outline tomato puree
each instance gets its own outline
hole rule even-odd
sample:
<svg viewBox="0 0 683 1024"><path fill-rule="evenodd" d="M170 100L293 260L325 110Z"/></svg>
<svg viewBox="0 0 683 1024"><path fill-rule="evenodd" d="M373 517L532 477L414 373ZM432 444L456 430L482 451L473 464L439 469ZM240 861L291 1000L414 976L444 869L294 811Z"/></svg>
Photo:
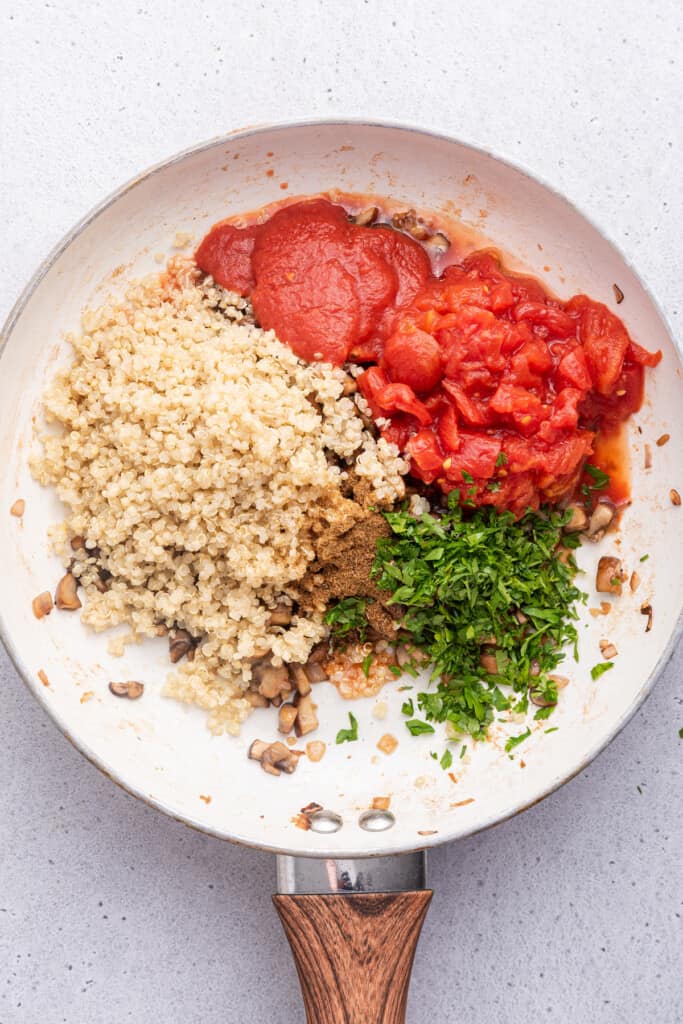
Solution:
<svg viewBox="0 0 683 1024"><path fill-rule="evenodd" d="M538 280L507 273L494 249L475 252L435 277L426 250L412 238L386 226L360 227L350 221L343 207L321 198L284 206L263 223L241 228L226 223L215 226L198 247L195 262L222 286L251 297L257 320L306 360L368 363L357 383L384 435L410 457L412 475L446 493L458 490L461 503L494 506L521 514L526 508L559 501L574 489L599 432L613 431L642 403L644 367L657 365L662 353L651 354L633 342L621 320L602 304L580 294L563 303L548 294Z"/></svg>

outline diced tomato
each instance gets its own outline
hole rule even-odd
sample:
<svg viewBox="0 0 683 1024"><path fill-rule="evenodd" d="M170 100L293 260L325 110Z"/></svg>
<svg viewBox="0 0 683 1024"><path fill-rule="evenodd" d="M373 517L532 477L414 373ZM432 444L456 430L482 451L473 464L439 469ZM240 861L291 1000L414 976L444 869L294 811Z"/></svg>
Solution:
<svg viewBox="0 0 683 1024"><path fill-rule="evenodd" d="M538 396L522 387L502 381L489 403L489 408L499 415L506 423L510 423L525 436L529 436L537 430L540 423L550 415L550 409L542 403Z"/></svg>
<svg viewBox="0 0 683 1024"><path fill-rule="evenodd" d="M450 380L444 380L442 384L443 388L454 400L458 411L461 417L467 425L478 427L487 425L488 419L486 408L483 403L478 402L466 394L461 386Z"/></svg>
<svg viewBox="0 0 683 1024"><path fill-rule="evenodd" d="M629 337L621 321L602 304L593 301L582 294L571 299L566 308L580 313L579 328L579 337L584 349L594 386L600 394L607 395L613 390L621 372L630 341Z"/></svg>
<svg viewBox="0 0 683 1024"><path fill-rule="evenodd" d="M656 367L660 362L662 358L662 353L660 349L653 353L647 350L635 342L631 340L628 349L628 358L632 361L651 368Z"/></svg>
<svg viewBox="0 0 683 1024"><path fill-rule="evenodd" d="M575 333L576 327L575 319L557 308L548 305L543 302L524 301L518 303L514 309L514 318L518 321L529 321L534 324L546 328L555 338L566 338Z"/></svg>
<svg viewBox="0 0 683 1024"><path fill-rule="evenodd" d="M544 341L537 337L532 336L523 342L521 346L512 356L510 360L510 380L524 388L535 388L541 385L543 376L547 374L553 364L552 357L548 348Z"/></svg>
<svg viewBox="0 0 683 1024"><path fill-rule="evenodd" d="M405 450L411 459L419 477L429 484L443 471L444 456L439 447L437 439L432 430L422 429L412 436L405 445Z"/></svg>
<svg viewBox="0 0 683 1024"><path fill-rule="evenodd" d="M592 384L584 352L580 345L575 345L561 357L557 370L558 376L562 378L567 384L585 391L591 388Z"/></svg>
<svg viewBox="0 0 683 1024"><path fill-rule="evenodd" d="M424 405L417 398L412 388L405 384L395 383L390 383L375 394L375 400L381 409L387 412L401 411L414 416L423 426L432 423L432 416Z"/></svg>
<svg viewBox="0 0 683 1024"><path fill-rule="evenodd" d="M437 386L442 376L441 351L437 341L429 334L418 329L408 331L403 329L389 337L384 348L382 364L392 380L407 384L416 392L429 392Z"/></svg>
<svg viewBox="0 0 683 1024"><path fill-rule="evenodd" d="M439 419L438 427L439 437L446 448L451 451L457 450L459 443L459 433L457 417L455 410L452 406L449 406Z"/></svg>
<svg viewBox="0 0 683 1024"><path fill-rule="evenodd" d="M496 468L496 461L501 451L502 444L500 439L490 435L460 431L460 441L457 452L449 453L451 463L444 468L449 479L463 482L463 471L476 479L488 479L492 477Z"/></svg>

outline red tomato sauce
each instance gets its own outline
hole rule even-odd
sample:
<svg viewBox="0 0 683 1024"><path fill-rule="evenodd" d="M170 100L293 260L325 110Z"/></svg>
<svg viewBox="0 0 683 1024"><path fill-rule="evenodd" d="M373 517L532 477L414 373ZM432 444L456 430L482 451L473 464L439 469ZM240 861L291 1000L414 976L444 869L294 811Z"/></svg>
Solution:
<svg viewBox="0 0 683 1024"><path fill-rule="evenodd" d="M651 354L632 341L623 323L606 306L580 294L563 303L548 294L538 280L505 272L497 251L476 251L435 277L427 252L417 241L386 226L362 227L351 223L344 208L320 198L281 207L263 223L241 228L225 223L213 227L194 256L199 267L226 288L250 296L257 320L306 360L369 363L357 384L384 436L411 458L411 475L447 494L457 489L461 503L511 509L515 514L566 498L579 484L584 463L594 453L597 434L617 436L619 425L642 403L644 367L657 365L662 353Z"/></svg>

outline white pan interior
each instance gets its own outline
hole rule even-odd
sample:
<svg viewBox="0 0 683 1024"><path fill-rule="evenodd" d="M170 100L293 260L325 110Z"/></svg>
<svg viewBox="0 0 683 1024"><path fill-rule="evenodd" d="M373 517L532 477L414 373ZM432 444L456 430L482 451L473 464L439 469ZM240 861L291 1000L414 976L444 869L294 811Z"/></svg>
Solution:
<svg viewBox="0 0 683 1024"><path fill-rule="evenodd" d="M399 127L344 123L291 126L243 132L181 156L126 186L77 229L22 298L9 323L0 362L0 552L0 622L3 638L27 684L67 736L113 780L172 815L219 836L275 850L343 857L428 846L481 829L533 803L583 767L608 741L643 699L671 646L683 601L683 511L670 503L670 488L683 489L681 446L683 383L677 353L651 297L615 249L567 202L521 172L481 152L443 138ZM189 231L198 239L217 219L289 196L334 189L374 193L457 216L489 238L563 297L582 290L616 309L612 284L617 283L626 297L618 310L636 341L665 353L658 370L649 373L646 404L630 426L634 504L625 515L620 538L579 552L590 608L599 603L592 589L597 553L618 553L643 579L637 594L625 593L607 617L597 619L582 611L580 664L566 663L571 682L550 722L534 723L534 734L509 757L503 749L505 738L525 728L513 723L494 727L492 743L477 745L468 764L458 760L459 745L454 746L453 781L429 755L446 749L444 736L410 737L399 710L407 694L386 690L380 697L345 703L330 684L319 684L315 692L327 754L318 765L303 758L295 775L273 779L245 758L251 739L275 737L275 711L253 714L239 739L210 736L202 713L159 696L168 665L165 641L145 643L119 659L108 656L106 635L89 634L75 615L56 612L39 622L32 616L30 599L56 582L61 568L47 546L46 527L64 514L55 498L32 481L26 465L41 392L68 350L62 332L78 327L80 308L122 288L124 277L159 268L154 254L169 253L176 231ZM337 813L344 824L335 834L318 834L298 828L292 819L312 800ZM358 821L376 796L390 796L395 823L385 832L367 832ZM136 703L117 701L106 690L111 679L144 679L145 697ZM615 668L594 682L588 670L600 660L598 640L606 635L619 649ZM359 721L359 742L336 746L333 739L351 709ZM398 750L388 757L375 746L385 732L398 737ZM640 605L649 599L654 607L653 629L646 636ZM9 508L18 497L27 503L22 520L10 516ZM389 703L388 717L380 721L372 712L380 699ZM644 470L644 445L651 446L653 468ZM654 440L668 432L670 443L658 448Z"/></svg>

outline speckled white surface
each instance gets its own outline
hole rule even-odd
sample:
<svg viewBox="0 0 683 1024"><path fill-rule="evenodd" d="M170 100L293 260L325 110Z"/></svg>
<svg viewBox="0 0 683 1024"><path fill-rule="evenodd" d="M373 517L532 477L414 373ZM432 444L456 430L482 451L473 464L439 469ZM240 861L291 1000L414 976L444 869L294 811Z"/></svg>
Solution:
<svg viewBox="0 0 683 1024"><path fill-rule="evenodd" d="M652 287L678 330L681 274L683 87L681 12L677 2L480 3L472 5L379 2L254 4L64 1L59 4L4 3L3 14L1 218L5 252L0 314L3 318L29 275L62 234L97 200L140 169L190 144L242 125L298 117L354 114L402 119L438 128L520 160L577 201L627 253ZM0 650L0 1024L116 1024L125 1020L203 1023L302 1020L295 970L269 902L275 868L272 859L192 833L124 795L77 755L31 700ZM440 850L431 857L431 882L437 894L418 949L409 1012L410 1024L439 1020L478 1024L517 1020L581 1024L673 1024L681 1020L683 765L683 651L680 647L644 709L593 766L549 800L489 833Z"/></svg>

